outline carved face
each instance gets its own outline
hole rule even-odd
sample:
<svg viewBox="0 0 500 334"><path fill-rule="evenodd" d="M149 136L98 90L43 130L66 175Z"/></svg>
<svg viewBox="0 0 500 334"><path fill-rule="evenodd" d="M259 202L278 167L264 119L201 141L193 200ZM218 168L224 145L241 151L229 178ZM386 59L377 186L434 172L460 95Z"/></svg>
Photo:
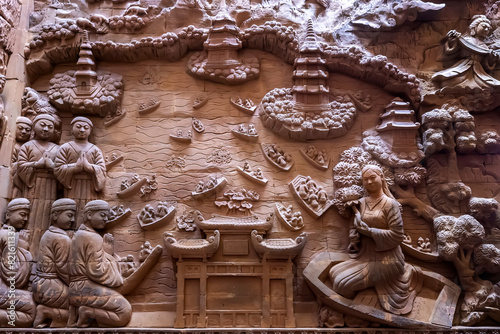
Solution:
<svg viewBox="0 0 500 334"><path fill-rule="evenodd" d="M87 218L91 225L94 229L103 229L107 222L108 222L109 210L105 209L104 210L92 211L87 213Z"/></svg>
<svg viewBox="0 0 500 334"><path fill-rule="evenodd" d="M75 220L75 211L70 209L69 210L65 210L59 213L55 222L54 221L54 225L64 230L71 229Z"/></svg>
<svg viewBox="0 0 500 334"><path fill-rule="evenodd" d="M480 22L476 28L476 36L482 39L488 36L491 30L491 25L486 22Z"/></svg>
<svg viewBox="0 0 500 334"><path fill-rule="evenodd" d="M380 175L379 175L374 171L370 169L368 169L363 173L362 177L363 185L366 190L370 194L374 193L378 191L382 188L382 179Z"/></svg>
<svg viewBox="0 0 500 334"><path fill-rule="evenodd" d="M86 140L90 135L92 128L88 123L84 122L75 122L73 125L72 132L76 140L77 139Z"/></svg>
<svg viewBox="0 0 500 334"><path fill-rule="evenodd" d="M29 215L29 209L19 209L11 212L6 215L6 217L7 223L17 229L20 229L24 227L28 221Z"/></svg>
<svg viewBox="0 0 500 334"><path fill-rule="evenodd" d="M54 133L54 123L48 120L42 119L35 123L34 127L35 137L35 138L47 141L51 139Z"/></svg>
<svg viewBox="0 0 500 334"><path fill-rule="evenodd" d="M20 142L25 142L29 140L31 133L31 126L27 125L29 124L22 123L18 123L16 129L16 140Z"/></svg>

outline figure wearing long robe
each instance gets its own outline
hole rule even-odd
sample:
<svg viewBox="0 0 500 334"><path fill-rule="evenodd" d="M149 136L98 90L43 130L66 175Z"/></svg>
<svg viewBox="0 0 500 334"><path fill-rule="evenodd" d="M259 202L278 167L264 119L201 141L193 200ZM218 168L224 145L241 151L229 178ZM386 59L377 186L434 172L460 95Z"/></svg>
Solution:
<svg viewBox="0 0 500 334"><path fill-rule="evenodd" d="M351 255L351 259L336 265L330 270L330 278L333 283L333 290L347 298L353 298L357 292L371 287L375 288L381 305L386 311L396 314L405 314L411 311L414 298L422 286L420 275L416 275L416 268L405 263L404 257L400 245L404 238L403 223L398 202L384 195L377 202L370 206L364 198L360 199L360 206L361 220L369 226L372 232L372 238L361 234L359 251Z"/></svg>
<svg viewBox="0 0 500 334"><path fill-rule="evenodd" d="M34 139L21 146L18 154L17 171L17 175L22 182L22 197L29 199L31 203L31 212L29 221L26 228L32 231L31 249L37 249L41 235L50 227L50 209L53 201L57 199L57 193L58 183L53 171L46 168L36 168L34 165L45 155L53 161L55 159L59 146L51 142Z"/></svg>
<svg viewBox="0 0 500 334"><path fill-rule="evenodd" d="M19 232L16 232L6 224L0 230L0 252L2 255L2 262L0 265L0 317L1 321L0 326L7 327L11 327L12 323L16 327L31 327L35 314L36 306L33 300L32 293L27 290L31 271L32 256L29 250L19 245ZM5 320L12 321L7 317L12 314L13 311L15 318L11 323L4 323ZM14 301L14 307L12 307L12 301ZM10 312L9 307L14 310Z"/></svg>
<svg viewBox="0 0 500 334"><path fill-rule="evenodd" d="M106 179L106 169L104 157L100 149L96 146L87 142L84 149L73 141L63 144L60 148L55 159L55 164L54 173L59 181L64 187L64 197L74 199L77 203L77 212L81 212L87 202L100 198L100 193L104 187ZM84 171L77 171L76 164L83 152L85 154L85 158L92 167L92 173Z"/></svg>
<svg viewBox="0 0 500 334"><path fill-rule="evenodd" d="M116 292L113 288L117 288L123 284L123 279L119 267L119 262L110 254L105 251L103 238L94 230L82 224L72 240L72 259L73 265L70 270L71 274L69 297L69 303L77 308L82 307L87 307L91 308L95 315L99 314L101 318L106 319L106 322L102 321L98 322L100 326L125 326L130 320L132 312L131 305L120 293Z"/></svg>
<svg viewBox="0 0 500 334"><path fill-rule="evenodd" d="M69 271L70 261L71 239L66 231L56 226L50 226L41 238L39 246L36 268L36 275L33 284L33 296L35 301L39 304L55 309L62 315L61 318L68 318L69 303L68 299L69 291Z"/></svg>

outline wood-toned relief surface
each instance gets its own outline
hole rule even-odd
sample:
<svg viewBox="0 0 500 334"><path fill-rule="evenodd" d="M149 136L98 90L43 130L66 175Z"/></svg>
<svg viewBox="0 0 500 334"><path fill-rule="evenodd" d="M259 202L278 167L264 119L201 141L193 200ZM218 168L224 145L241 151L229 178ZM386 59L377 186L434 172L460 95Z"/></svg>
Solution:
<svg viewBox="0 0 500 334"><path fill-rule="evenodd" d="M2 210L5 214L0 239L2 251L0 321L1 327L185 327L214 328L387 327L442 330L454 326L498 325L499 311L499 233L500 149L498 11L498 3L401 1L211 2L118 2L54 2L5 2L0 9L1 153Z"/></svg>

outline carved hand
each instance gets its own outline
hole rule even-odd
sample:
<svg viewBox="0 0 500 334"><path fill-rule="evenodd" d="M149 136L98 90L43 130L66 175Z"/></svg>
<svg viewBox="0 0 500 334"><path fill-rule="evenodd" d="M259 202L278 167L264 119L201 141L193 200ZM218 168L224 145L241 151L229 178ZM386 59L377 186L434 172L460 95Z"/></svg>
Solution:
<svg viewBox="0 0 500 334"><path fill-rule="evenodd" d="M81 157L81 159L83 163L83 167L84 171L88 173L92 173L93 172L92 163L91 165L87 159L86 160L85 152L82 152Z"/></svg>
<svg viewBox="0 0 500 334"><path fill-rule="evenodd" d="M21 230L19 233L18 246L19 248L23 248L27 250L29 249L29 246L30 234L29 230Z"/></svg>
<svg viewBox="0 0 500 334"><path fill-rule="evenodd" d="M460 33L455 30L451 30L447 33L447 37L450 39L455 39L460 37L461 35L461 33Z"/></svg>
<svg viewBox="0 0 500 334"><path fill-rule="evenodd" d="M103 240L104 242L103 247L106 252L111 255L114 255L114 238L112 234L108 233L107 233L103 236Z"/></svg>
<svg viewBox="0 0 500 334"><path fill-rule="evenodd" d="M48 152L44 152L44 154L43 156L45 168L49 169L50 170L54 169L55 165L52 159L49 157Z"/></svg>
<svg viewBox="0 0 500 334"><path fill-rule="evenodd" d="M370 227L360 219L359 219L357 215L354 220L354 225L358 232L364 235L371 237L372 233Z"/></svg>

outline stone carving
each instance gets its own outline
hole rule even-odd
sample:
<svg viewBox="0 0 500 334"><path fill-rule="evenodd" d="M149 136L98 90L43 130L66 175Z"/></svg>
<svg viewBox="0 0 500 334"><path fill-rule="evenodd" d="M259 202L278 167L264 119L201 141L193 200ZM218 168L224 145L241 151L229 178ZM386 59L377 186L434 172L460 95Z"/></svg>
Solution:
<svg viewBox="0 0 500 334"><path fill-rule="evenodd" d="M196 132L201 133L205 130L205 128L202 122L198 119L193 117L192 120L192 126L193 128Z"/></svg>
<svg viewBox="0 0 500 334"><path fill-rule="evenodd" d="M281 170L286 171L290 170L294 163L290 154L284 152L278 145L272 144L261 144L261 148L265 158L273 165Z"/></svg>
<svg viewBox="0 0 500 334"><path fill-rule="evenodd" d="M145 206L137 216L137 219L140 224L141 228L145 230L155 230L165 226L169 222L172 220L175 215L176 211L175 205L167 202L159 202L157 205L156 210L149 204Z"/></svg>
<svg viewBox="0 0 500 334"><path fill-rule="evenodd" d="M483 15L475 15L472 19L467 33L462 34L454 30L449 31L445 39L445 54L460 60L451 67L439 72L435 73L432 78L440 86L440 94L445 94L449 96L456 96L467 109L479 112L487 111L499 104L497 95L500 82L491 75L498 61L499 57L496 51L491 49L486 43L486 39L492 31L492 23Z"/></svg>
<svg viewBox="0 0 500 334"><path fill-rule="evenodd" d="M209 96L204 94L200 94L200 95L195 96L193 100L193 109L199 109L206 105L209 99Z"/></svg>
<svg viewBox="0 0 500 334"><path fill-rule="evenodd" d="M295 239L264 239L263 235L273 226L270 219L262 220L255 216L237 218L233 217L215 216L206 221L199 215L195 220L196 226L207 235L207 239L186 239L178 240L171 234L165 234L165 245L174 258L178 259L176 263L178 281L177 300L184 301L177 304L175 327L179 328L190 327L233 327L237 325L248 327L270 327L271 323L283 327L295 327L295 316L293 312L293 294L292 275L288 275L292 269L292 259L299 254L306 241L306 236L300 236ZM203 295L219 297L209 300L195 292L196 298L190 298L190 294L195 291L203 291ZM225 314L231 312L238 316L221 318L221 314ZM227 285L231 286L229 295L225 293L216 294L220 291L228 291ZM264 295L260 293L261 286L267 291ZM240 306L237 311L232 303L236 303ZM273 296L271 301L266 295ZM284 316L278 317L281 312Z"/></svg>
<svg viewBox="0 0 500 334"><path fill-rule="evenodd" d="M254 142L258 141L258 134L256 129L254 125L253 124L249 124L247 128L244 124L240 124L236 129L232 129L231 131L237 138L248 141Z"/></svg>
<svg viewBox="0 0 500 334"><path fill-rule="evenodd" d="M203 44L204 51L193 55L188 62L188 73L199 78L227 84L238 84L252 80L258 77L260 71L258 59L253 56L246 55L242 56L238 55L238 50L242 49L242 42L240 38L241 31L236 24L236 20L231 17L224 5L212 21L212 25L208 33L206 40Z"/></svg>
<svg viewBox="0 0 500 334"><path fill-rule="evenodd" d="M214 204L218 207L225 207L228 213L236 213L240 212L245 213L250 213L253 206L250 202L254 202L259 200L260 196L256 191L243 189L239 190L232 190L232 189L225 192L222 198L217 198Z"/></svg>
<svg viewBox="0 0 500 334"><path fill-rule="evenodd" d="M30 214L30 201L24 198L17 198L10 201L6 208L5 215L5 223L0 231L0 249L2 256L2 263L0 267L0 294L2 297L2 301L0 305L0 327L31 327L35 316L35 310L36 306L33 300L32 293L28 291L32 260L32 255L30 251L30 231L25 228L28 222Z"/></svg>
<svg viewBox="0 0 500 334"><path fill-rule="evenodd" d="M445 7L445 4L439 4L430 2L426 2L418 0L404 0L402 1L374 1L365 9L366 11L361 14L356 15L351 23L357 28L361 30L390 30L405 23L407 21L411 22L416 20L419 12L436 11Z"/></svg>
<svg viewBox="0 0 500 334"><path fill-rule="evenodd" d="M387 166L394 167L410 167L415 165L423 158L424 154L421 149L421 145L417 142L418 131L420 124L413 121L414 111L409 109L409 102L405 102L396 97L385 109L385 113L381 115L382 124L376 127L376 132L366 131L363 135L363 149L371 154L380 162Z"/></svg>
<svg viewBox="0 0 500 334"><path fill-rule="evenodd" d="M223 177L218 177L213 176L207 181L200 180L196 186L193 192L191 193L193 198L198 200L201 199L213 196L220 190L224 188L228 181Z"/></svg>
<svg viewBox="0 0 500 334"><path fill-rule="evenodd" d="M304 226L302 215L300 211L293 212L291 204L287 207L279 203L276 203L276 215L279 221L288 229L295 231L301 230Z"/></svg>
<svg viewBox="0 0 500 334"><path fill-rule="evenodd" d="M75 199L78 203L78 211L80 211L88 201L100 198L100 194L105 185L106 179L106 167L103 155L100 149L94 144L87 142L93 128L93 124L88 118L79 116L74 118L71 123L74 140L60 146L54 161L54 173L57 179L64 187L64 193L65 197Z"/></svg>
<svg viewBox="0 0 500 334"><path fill-rule="evenodd" d="M139 114L143 115L148 114L158 109L161 103L161 101L159 100L151 99L147 104L143 102L139 104Z"/></svg>
<svg viewBox="0 0 500 334"><path fill-rule="evenodd" d="M266 185L268 181L264 176L262 170L258 167L253 171L248 162L249 161L245 161L243 166L237 166L237 171L247 179L261 185Z"/></svg>
<svg viewBox="0 0 500 334"><path fill-rule="evenodd" d="M18 174L17 175L18 161L18 154L21 146L29 140L32 134L32 130L33 122L28 118L23 116L19 116L16 120L16 137L15 135L16 142L13 148L12 154L11 165L11 172L10 172L13 183L12 193L12 197L15 198L22 196L21 190L23 186Z"/></svg>
<svg viewBox="0 0 500 334"><path fill-rule="evenodd" d="M374 330L384 334L396 327L417 332L434 331L495 334L495 324L499 322L500 224L498 197L500 192L497 70L500 30L497 0L437 3L409 0L339 1L279 1L145 0L140 3L44 1L4 0L0 6L0 90L4 108L0 108L1 158L0 210L4 210L12 198L29 197L33 211L26 225L11 214L4 229L0 292L1 326L49 327L57 334L64 334L63 326L118 327L126 324L132 333L146 328L222 328L259 328L285 333L281 328L305 328L304 334L314 334L314 327L385 327ZM378 268L353 273L374 285L345 296L351 289L340 289L334 281L349 274L338 268L355 266L361 256L347 251L356 216L355 207L365 223L374 224L364 204L371 194L364 189L360 171L370 164L381 168L385 181L403 208L404 225L383 261L366 261L367 266L393 265L402 272L414 263L423 288L407 291L414 299L409 313L391 312L379 300L395 299L400 293L379 292L381 281L389 285L395 277ZM75 184L85 182L78 174L71 190L54 178L52 165L59 147L25 164L33 167L33 189L22 178L21 149L37 140L46 146L73 143L71 122L74 116L89 116L94 126L89 140L109 155L98 167L107 178L100 191ZM95 197L111 201L107 216L97 230L115 233L116 245L114 252L110 236L96 233L89 245L105 249L57 262L49 254L60 254L84 218L81 207ZM29 127L35 128L42 116L52 124L51 136L28 138ZM18 275L24 285L14 290L26 300L10 308L11 275ZM105 263L99 268L118 285L105 285L91 275L94 263ZM62 197L77 221L56 231L56 226L72 220L56 210ZM158 259L159 251L150 246L163 242L169 249L147 279L137 285ZM9 235L16 237L18 259L13 271L5 273L12 261ZM71 306L67 284L83 288ZM360 235L357 249L376 243L372 237ZM85 263L82 273L70 275L74 263ZM204 128L210 119L210 132L190 134ZM247 191L252 183L260 184L257 192ZM331 187L330 158L335 161ZM289 204L301 202L300 212ZM98 262L96 254L103 254L107 260ZM199 192L190 193L200 179ZM227 210L229 217L213 215ZM338 212L326 209L332 202Z"/></svg>
<svg viewBox="0 0 500 334"><path fill-rule="evenodd" d="M187 212L177 217L176 216L177 227L178 229L187 231L188 232L195 231L196 228L195 223L195 216L197 215L201 215L201 212L193 210L190 210L192 211ZM203 217L199 218L203 220Z"/></svg>
<svg viewBox="0 0 500 334"><path fill-rule="evenodd" d="M51 203L57 199L57 191L58 183L54 173L55 163L54 163L59 146L49 140L54 138L55 120L50 114L40 114L33 119L33 128L34 138L22 145L18 153L16 177L20 180L19 184L20 188L20 194L31 201L31 213L29 222L27 228L32 231L32 247L36 247L43 231L47 230L50 226L49 215Z"/></svg>
<svg viewBox="0 0 500 334"><path fill-rule="evenodd" d="M238 98L231 98L229 99L231 104L232 105L237 109L249 115L253 115L256 109L256 107L254 103L251 99L243 99L240 97L236 97Z"/></svg>
<svg viewBox="0 0 500 334"><path fill-rule="evenodd" d="M41 238L36 265L36 276L33 282L32 290L34 299L37 304L36 315L33 326L37 328L42 328L50 325L52 327L65 327L69 318L69 305L68 298L69 294L70 272L71 240L75 223L77 204L73 199L64 198L55 201L52 205L50 216L51 220L51 225Z"/></svg>
<svg viewBox="0 0 500 334"><path fill-rule="evenodd" d="M124 157L123 155L118 155L115 153L113 153L112 152L111 157L106 156L105 159L106 172L107 171L108 171L113 167L122 161L123 161Z"/></svg>
<svg viewBox="0 0 500 334"><path fill-rule="evenodd" d="M47 93L50 101L60 110L70 112L74 114L86 114L103 116L112 115L112 119L121 113L119 111L123 92L122 76L108 72L96 71L96 64L92 50L92 46L88 38L88 34L85 33L82 40L77 65L77 70L56 74L50 81L51 86Z"/></svg>
<svg viewBox="0 0 500 334"><path fill-rule="evenodd" d="M140 179L138 174L134 174L130 180L123 180L120 186L120 191L116 193L118 197L124 199L132 196L139 193L140 198L151 192L157 189L158 183L157 185L155 174L150 179L146 177Z"/></svg>
<svg viewBox="0 0 500 334"><path fill-rule="evenodd" d="M206 162L208 163L212 163L216 165L223 165L228 164L232 161L232 157L230 152L224 148L217 148L206 158Z"/></svg>
<svg viewBox="0 0 500 334"><path fill-rule="evenodd" d="M170 138L174 140L175 141L183 143L191 143L192 137L191 130L189 130L184 134L182 130L180 129L178 129L176 134L170 134Z"/></svg>
<svg viewBox="0 0 500 334"><path fill-rule="evenodd" d="M323 149L319 151L318 151L314 145L309 145L306 147L301 147L300 151L306 160L312 165L317 168L321 170L326 170L328 169L330 160L326 153L327 152Z"/></svg>
<svg viewBox="0 0 500 334"><path fill-rule="evenodd" d="M320 217L332 205L332 201L329 198L327 193L322 186L318 186L316 182L309 176L305 176L299 175L288 184L293 196L306 211L315 218Z"/></svg>
<svg viewBox="0 0 500 334"><path fill-rule="evenodd" d="M108 219L108 223L107 221L105 228L108 229L112 228L119 225L122 222L128 217L130 216L132 212L130 208L125 209L123 205L116 205L111 207L110 208Z"/></svg>
<svg viewBox="0 0 500 334"><path fill-rule="evenodd" d="M100 235L97 231L104 228L107 222L109 211L109 205L105 201L95 200L86 204L84 211L84 222L76 232L71 245L71 259L75 265L70 268L71 281L69 287L69 302L72 308L71 312L76 312L77 318L70 317L69 325L75 325L79 327L89 327L94 320L98 326L125 326L130 320L132 313L131 305L123 295L127 294L139 285L158 260L162 250L161 245L156 247L135 272L124 278L120 270L119 260L114 257L114 237L110 234Z"/></svg>
<svg viewBox="0 0 500 334"><path fill-rule="evenodd" d="M168 159L166 163L166 167L171 170L181 170L185 168L186 166L186 162L185 157L177 156L173 155Z"/></svg>

